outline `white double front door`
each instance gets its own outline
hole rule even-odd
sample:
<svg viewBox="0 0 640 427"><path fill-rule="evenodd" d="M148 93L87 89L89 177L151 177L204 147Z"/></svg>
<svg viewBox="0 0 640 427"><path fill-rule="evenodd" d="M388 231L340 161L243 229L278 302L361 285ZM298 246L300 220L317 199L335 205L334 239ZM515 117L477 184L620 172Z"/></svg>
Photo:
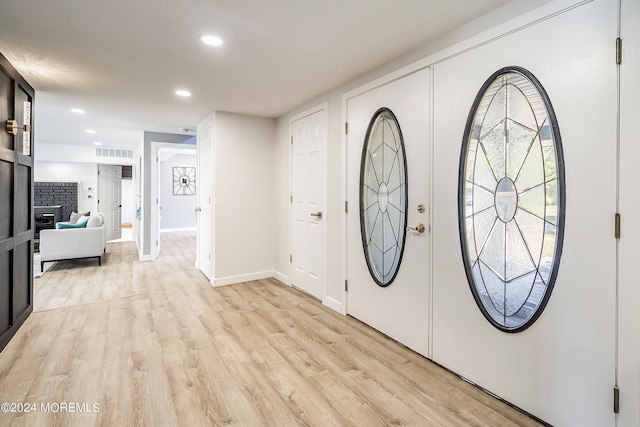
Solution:
<svg viewBox="0 0 640 427"><path fill-rule="evenodd" d="M616 2L596 0L538 18L519 29L409 74L347 96L347 187L349 210L347 217L347 245L348 313L396 340L549 423L566 426L614 426L613 393L616 377L616 242L613 231L616 208L617 120L616 70L614 44L617 32ZM564 243L557 279L547 306L534 324L520 333L508 333L497 329L482 315L469 288L462 257L458 219L458 185L463 134L472 103L486 79L506 65L526 68L542 83L555 110L564 151L566 186ZM388 287L380 287L371 276L366 263L361 234L360 183L362 152L368 125L375 112L382 107L390 108L397 118L406 149L408 198L406 226L415 227L419 222L428 227L424 233L407 232L404 254L395 280ZM417 210L419 204L426 206L424 214Z"/></svg>

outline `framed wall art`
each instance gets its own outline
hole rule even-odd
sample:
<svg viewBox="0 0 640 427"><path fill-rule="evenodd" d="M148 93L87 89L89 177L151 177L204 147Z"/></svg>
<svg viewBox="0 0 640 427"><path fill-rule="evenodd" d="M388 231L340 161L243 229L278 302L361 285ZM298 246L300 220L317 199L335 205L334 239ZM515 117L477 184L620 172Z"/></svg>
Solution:
<svg viewBox="0 0 640 427"><path fill-rule="evenodd" d="M173 167L173 195L196 195L196 167Z"/></svg>

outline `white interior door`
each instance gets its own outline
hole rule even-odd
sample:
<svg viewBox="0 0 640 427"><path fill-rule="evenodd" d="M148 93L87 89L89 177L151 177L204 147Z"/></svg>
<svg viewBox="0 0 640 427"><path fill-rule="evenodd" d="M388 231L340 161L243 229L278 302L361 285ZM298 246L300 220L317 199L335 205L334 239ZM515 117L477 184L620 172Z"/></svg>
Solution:
<svg viewBox="0 0 640 427"><path fill-rule="evenodd" d="M196 217L197 221L196 228L196 266L207 278L211 279L213 271L212 252L212 182L213 178L212 155L212 131L210 123L198 127L197 152L197 198Z"/></svg>
<svg viewBox="0 0 640 427"><path fill-rule="evenodd" d="M322 109L292 121L292 210L293 214L292 237L292 285L319 299L323 298L326 274L326 224L325 200L326 178L325 156L326 150L326 111Z"/></svg>
<svg viewBox="0 0 640 427"><path fill-rule="evenodd" d="M122 182L122 167L114 165L106 165L98 164L98 211L104 215L106 226L106 237L108 241L121 238L121 214L122 200L121 188Z"/></svg>
<svg viewBox="0 0 640 427"><path fill-rule="evenodd" d="M614 426L613 395L615 364L615 317L616 246L613 229L616 200L616 71L614 43L616 36L616 2L596 0L574 8L440 63L434 67L434 188L433 295L433 359L501 397L551 424L561 426ZM461 143L471 104L486 79L499 69L511 65L523 67L535 75L547 92L556 114L564 152L566 183L566 210L563 248L556 283L544 312L528 329L518 333L506 333L491 325L481 313L470 291L462 260L458 222L458 183Z"/></svg>
<svg viewBox="0 0 640 427"><path fill-rule="evenodd" d="M429 340L429 197L430 164L429 145L429 69L425 69L351 98L347 100L348 200L347 226L348 230L348 295L348 313L419 353L428 356ZM404 208L400 206L401 190L393 177L401 160L395 156L397 138L390 129L371 132L375 140L382 138L386 145L378 145L367 154L376 172L370 175L375 183L368 184L377 195L365 212L371 213L370 230L365 231L366 246L372 255L370 259L381 257L380 265L395 260L398 253L393 241L401 240L405 230L392 224L391 217L406 209L406 226L417 228L419 223L425 227L423 232L407 231L404 240L404 250L395 279L386 286L380 286L369 269L365 255L365 246L361 232L360 191L360 178L363 156L363 149L371 120L382 107L390 110L396 118L403 138L406 156L407 202ZM386 154L388 166L378 164ZM390 272L388 265L382 268L384 276ZM388 260L381 256L382 252L392 254Z"/></svg>

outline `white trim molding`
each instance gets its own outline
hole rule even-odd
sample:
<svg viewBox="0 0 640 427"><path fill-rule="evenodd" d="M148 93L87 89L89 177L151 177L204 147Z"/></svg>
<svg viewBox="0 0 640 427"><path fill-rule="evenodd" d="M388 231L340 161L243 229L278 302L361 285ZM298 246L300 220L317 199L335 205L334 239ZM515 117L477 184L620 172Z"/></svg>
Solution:
<svg viewBox="0 0 640 427"><path fill-rule="evenodd" d="M218 278L214 278L211 282L214 287L223 286L247 282L255 280L265 279L270 278L276 278L276 272L272 270L257 272L244 274L240 275L230 276Z"/></svg>

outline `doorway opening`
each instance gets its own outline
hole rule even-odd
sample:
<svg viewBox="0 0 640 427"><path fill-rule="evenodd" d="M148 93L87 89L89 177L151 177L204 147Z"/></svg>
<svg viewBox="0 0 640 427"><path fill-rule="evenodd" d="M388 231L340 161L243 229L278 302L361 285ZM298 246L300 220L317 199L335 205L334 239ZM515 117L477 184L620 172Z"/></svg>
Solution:
<svg viewBox="0 0 640 427"><path fill-rule="evenodd" d="M195 147L175 147L176 144L164 143L152 143L154 148L155 160L152 164L152 205L151 220L152 242L155 242L155 251L151 251L156 258L160 256L162 235L171 232L193 232L195 241L197 197L196 167L197 159Z"/></svg>

